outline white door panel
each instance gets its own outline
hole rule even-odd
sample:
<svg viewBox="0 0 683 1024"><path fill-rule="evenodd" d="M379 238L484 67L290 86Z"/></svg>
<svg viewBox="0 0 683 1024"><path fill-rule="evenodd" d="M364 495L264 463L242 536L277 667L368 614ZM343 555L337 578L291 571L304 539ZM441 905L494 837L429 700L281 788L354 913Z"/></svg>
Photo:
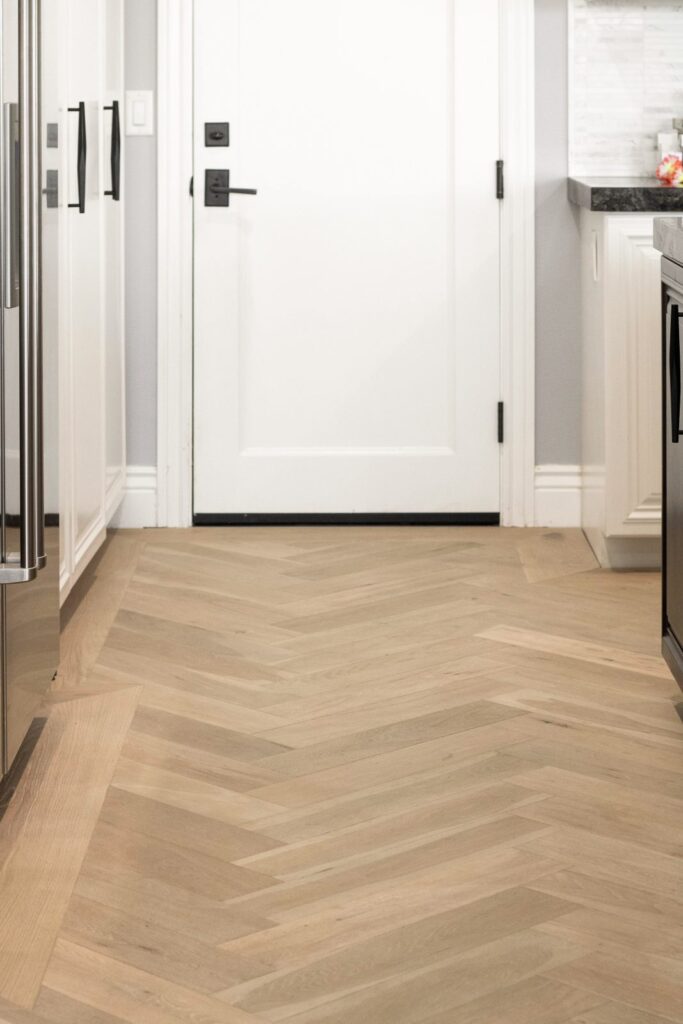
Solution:
<svg viewBox="0 0 683 1024"><path fill-rule="evenodd" d="M495 197L494 166L499 155L498 0L196 0L195 181L195 513L497 513L500 501L496 409L499 393L499 206ZM204 207L205 169L230 168L232 187L258 187L258 197L232 195L229 209ZM204 122L230 121L230 148L205 148Z"/></svg>

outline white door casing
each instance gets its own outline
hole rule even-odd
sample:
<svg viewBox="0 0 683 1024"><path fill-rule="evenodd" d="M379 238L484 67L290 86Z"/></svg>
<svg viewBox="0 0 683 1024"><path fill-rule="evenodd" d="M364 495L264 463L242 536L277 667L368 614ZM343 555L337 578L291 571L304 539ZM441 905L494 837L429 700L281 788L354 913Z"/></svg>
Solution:
<svg viewBox="0 0 683 1024"><path fill-rule="evenodd" d="M500 397L500 209L493 172L500 152L498 0L306 0L195 0L195 512L199 514L499 513L500 459L496 408ZM230 208L207 208L204 187L207 168L230 168L232 186L258 186L259 197L232 196ZM230 121L230 148L206 147L205 123Z"/></svg>
<svg viewBox="0 0 683 1024"><path fill-rule="evenodd" d="M105 51L102 70L101 95L103 106L101 113L102 149L104 156L103 179L106 187L103 202L103 277L106 419L106 470L105 513L108 524L123 499L126 476L125 325L125 206L126 186L125 175L124 32L124 0L105 0L102 14ZM112 191L112 137L114 118L113 104L118 102L120 119L119 200L105 193Z"/></svg>
<svg viewBox="0 0 683 1024"><path fill-rule="evenodd" d="M159 0L159 378L158 429L159 525L182 526L191 523L192 506L191 395L192 349L192 260L188 243L192 236L192 214L187 185L193 170L191 135L192 34L190 4L175 0ZM506 403L506 444L502 447L504 523L523 526L533 520L534 329L533 164L534 138L533 59L534 39L533 0L522 0L514 5L501 4L502 132L502 155L508 158L506 199L502 206L503 221L502 372L500 392ZM259 184L238 179L234 170L233 185ZM409 151L404 141L400 153Z"/></svg>

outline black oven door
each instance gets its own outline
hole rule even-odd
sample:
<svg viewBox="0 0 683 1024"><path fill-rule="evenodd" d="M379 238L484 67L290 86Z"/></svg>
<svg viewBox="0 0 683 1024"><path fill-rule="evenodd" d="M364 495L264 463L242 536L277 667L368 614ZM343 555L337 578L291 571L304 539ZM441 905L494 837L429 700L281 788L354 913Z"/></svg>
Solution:
<svg viewBox="0 0 683 1024"><path fill-rule="evenodd" d="M667 385L665 391L666 412L665 417L666 477L666 615L670 632L674 634L679 646L683 647L683 416L682 409L683 389L681 341L683 330L683 295L679 296L670 294L667 306L666 338L668 343L665 362Z"/></svg>

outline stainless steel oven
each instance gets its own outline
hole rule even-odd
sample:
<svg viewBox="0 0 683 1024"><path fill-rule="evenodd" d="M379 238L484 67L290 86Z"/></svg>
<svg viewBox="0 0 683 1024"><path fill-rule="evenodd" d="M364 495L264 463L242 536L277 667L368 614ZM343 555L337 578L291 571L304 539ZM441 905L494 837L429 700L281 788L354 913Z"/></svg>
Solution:
<svg viewBox="0 0 683 1024"><path fill-rule="evenodd" d="M683 410L683 376L681 340L683 336L683 265L669 259L663 259L663 373L664 395L663 410L664 462L663 585L663 646L664 654L679 684L683 687Z"/></svg>

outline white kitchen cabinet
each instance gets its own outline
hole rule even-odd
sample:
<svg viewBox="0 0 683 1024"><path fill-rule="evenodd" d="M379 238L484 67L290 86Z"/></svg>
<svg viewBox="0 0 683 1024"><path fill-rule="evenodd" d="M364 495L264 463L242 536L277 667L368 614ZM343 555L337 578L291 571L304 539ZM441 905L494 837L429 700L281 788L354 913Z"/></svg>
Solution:
<svg viewBox="0 0 683 1024"><path fill-rule="evenodd" d="M64 600L106 537L106 527L122 498L124 478L124 414L123 219L122 202L105 193L112 191L112 133L114 100L123 105L123 0L63 0L68 57L62 83L63 102L59 127L61 212L63 221L63 258L60 270L60 460L61 592ZM82 131L86 128L85 173L79 184L79 161L83 161Z"/></svg>
<svg viewBox="0 0 683 1024"><path fill-rule="evenodd" d="M647 213L598 213L581 209L582 262L583 370L583 468L582 511L583 528L602 566L615 569L653 568L659 565L662 506L661 439L661 304L660 255L653 247L654 216Z"/></svg>

